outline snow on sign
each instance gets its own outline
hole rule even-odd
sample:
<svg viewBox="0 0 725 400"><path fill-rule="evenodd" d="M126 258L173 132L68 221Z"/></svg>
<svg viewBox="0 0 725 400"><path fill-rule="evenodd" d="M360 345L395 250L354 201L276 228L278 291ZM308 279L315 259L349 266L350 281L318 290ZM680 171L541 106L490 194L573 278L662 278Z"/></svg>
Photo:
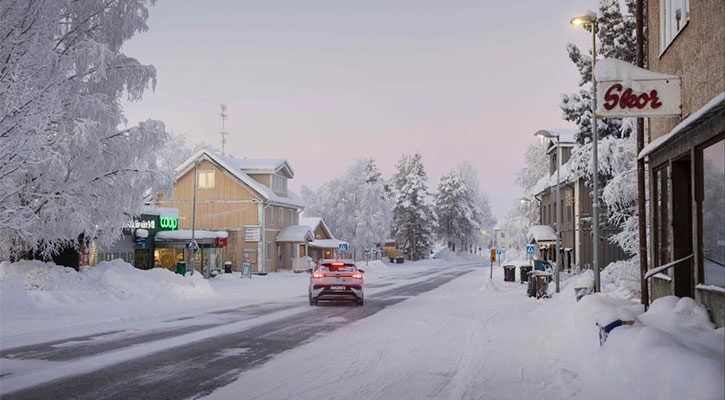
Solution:
<svg viewBox="0 0 725 400"><path fill-rule="evenodd" d="M643 69L622 61L613 59L605 59L598 62L595 68L595 75L597 82L597 114L606 117L644 117L681 115L681 79L675 75L664 74Z"/></svg>

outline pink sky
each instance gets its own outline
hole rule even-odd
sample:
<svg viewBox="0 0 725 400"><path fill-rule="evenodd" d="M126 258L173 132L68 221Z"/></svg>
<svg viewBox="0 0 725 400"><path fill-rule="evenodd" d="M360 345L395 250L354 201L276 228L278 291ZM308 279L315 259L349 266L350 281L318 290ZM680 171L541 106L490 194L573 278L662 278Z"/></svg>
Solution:
<svg viewBox="0 0 725 400"><path fill-rule="evenodd" d="M220 143L219 104L226 103L229 115L227 152L238 156L287 158L296 172L291 187L318 186L343 171L358 157L374 157L387 177L401 154L421 151L429 176L429 186L433 191L440 176L466 158L479 170L482 188L487 192L499 220L521 192L513 178L522 165L525 146L537 142L532 133L541 128L573 126L562 121L558 104L561 93L574 91L579 77L564 48L567 42L587 45L589 34L568 24L570 16L596 7L597 1L397 1L199 1L161 0L150 10L149 31L133 38L124 48L126 54L158 68L158 84L155 92L149 91L141 102L124 104L130 124L149 118L164 120L169 131L186 134L190 142Z"/></svg>

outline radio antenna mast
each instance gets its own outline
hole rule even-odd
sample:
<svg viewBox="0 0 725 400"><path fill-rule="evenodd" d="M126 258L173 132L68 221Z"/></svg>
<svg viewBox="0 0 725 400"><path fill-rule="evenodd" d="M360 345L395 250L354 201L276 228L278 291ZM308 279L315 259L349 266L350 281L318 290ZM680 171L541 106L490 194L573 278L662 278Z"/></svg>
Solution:
<svg viewBox="0 0 725 400"><path fill-rule="evenodd" d="M223 103L221 106L221 111L219 114L222 120L222 129L220 133L221 137L222 150L222 154L225 155L226 134L227 135L231 134L230 133L225 131L225 122L228 116L227 110L227 106Z"/></svg>

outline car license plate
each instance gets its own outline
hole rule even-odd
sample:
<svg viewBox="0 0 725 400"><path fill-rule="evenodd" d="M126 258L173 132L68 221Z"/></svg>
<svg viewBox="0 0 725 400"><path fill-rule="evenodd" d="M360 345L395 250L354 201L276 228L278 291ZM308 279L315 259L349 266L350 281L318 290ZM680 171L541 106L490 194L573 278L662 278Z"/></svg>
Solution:
<svg viewBox="0 0 725 400"><path fill-rule="evenodd" d="M344 290L346 289L345 286L331 286L330 289L333 290Z"/></svg>

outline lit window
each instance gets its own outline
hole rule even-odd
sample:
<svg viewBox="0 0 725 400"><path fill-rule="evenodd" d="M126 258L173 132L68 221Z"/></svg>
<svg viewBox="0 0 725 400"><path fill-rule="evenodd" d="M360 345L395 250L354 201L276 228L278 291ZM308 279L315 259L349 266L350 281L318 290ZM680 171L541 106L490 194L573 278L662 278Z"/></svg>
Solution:
<svg viewBox="0 0 725 400"><path fill-rule="evenodd" d="M215 186L215 170L197 170L197 188L204 189L213 189Z"/></svg>
<svg viewBox="0 0 725 400"><path fill-rule="evenodd" d="M689 21L690 13L690 0L660 0L660 52L664 51Z"/></svg>
<svg viewBox="0 0 725 400"><path fill-rule="evenodd" d="M707 285L716 285L725 288L725 138L703 149L700 154L701 162L702 201L701 206L702 214L702 263L704 276L703 283Z"/></svg>

